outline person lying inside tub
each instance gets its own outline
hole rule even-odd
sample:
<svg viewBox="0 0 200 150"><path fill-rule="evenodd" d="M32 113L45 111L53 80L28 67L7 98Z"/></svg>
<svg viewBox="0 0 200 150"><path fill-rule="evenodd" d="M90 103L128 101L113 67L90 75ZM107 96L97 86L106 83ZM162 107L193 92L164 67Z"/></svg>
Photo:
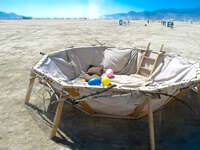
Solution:
<svg viewBox="0 0 200 150"><path fill-rule="evenodd" d="M99 66L89 65L89 66L86 73L82 73L80 76L80 78L86 79L84 80L87 82L92 79L96 77L99 77L100 78L104 72L104 67L103 66Z"/></svg>

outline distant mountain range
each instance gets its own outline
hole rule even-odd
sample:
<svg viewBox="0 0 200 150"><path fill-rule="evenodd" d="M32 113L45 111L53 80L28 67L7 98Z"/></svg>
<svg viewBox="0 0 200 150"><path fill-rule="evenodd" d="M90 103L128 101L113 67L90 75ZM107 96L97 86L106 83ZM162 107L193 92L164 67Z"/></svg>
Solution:
<svg viewBox="0 0 200 150"><path fill-rule="evenodd" d="M148 19L167 20L187 20L196 21L200 21L200 8L186 9L179 9L171 8L169 9L163 9L152 11L145 11L139 12L131 11L127 13L124 13L110 14L102 16L101 18L110 18L118 19L122 18L137 19ZM0 19L32 19L32 17L28 17L26 16L20 15L13 13L8 13L0 11Z"/></svg>
<svg viewBox="0 0 200 150"><path fill-rule="evenodd" d="M16 13L8 13L0 11L0 19L30 19L33 17L29 17L15 14Z"/></svg>
<svg viewBox="0 0 200 150"><path fill-rule="evenodd" d="M191 20L195 21L200 20L200 8L186 9L177 9L171 8L169 9L163 9L152 11L145 11L139 12L131 11L127 13L125 13L111 14L102 16L102 18L113 18L117 19L121 18L138 19L150 19L167 20Z"/></svg>

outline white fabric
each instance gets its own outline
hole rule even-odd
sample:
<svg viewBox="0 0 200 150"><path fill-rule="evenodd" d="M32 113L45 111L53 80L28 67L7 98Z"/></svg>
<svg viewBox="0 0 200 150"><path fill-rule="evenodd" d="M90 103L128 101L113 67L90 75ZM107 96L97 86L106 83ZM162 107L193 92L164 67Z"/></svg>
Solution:
<svg viewBox="0 0 200 150"><path fill-rule="evenodd" d="M130 74L135 73L137 68L136 69L137 63L137 52L135 50L131 49L121 49L113 48L109 48L105 50L104 54L104 58L101 64L107 69L111 69L115 72L113 73L124 74Z"/></svg>
<svg viewBox="0 0 200 150"><path fill-rule="evenodd" d="M111 78L111 83L114 84L118 85L118 87L138 87L147 85L149 83L148 79L143 77L139 77L138 75L132 74L128 76L126 75L115 75L114 78Z"/></svg>
<svg viewBox="0 0 200 150"><path fill-rule="evenodd" d="M173 57L170 62L165 64L160 71L154 78L154 82L162 82L162 84L166 83L168 84L180 81L185 81L183 80L190 81L192 78L193 80L196 76L196 69L194 63L192 63L180 57Z"/></svg>
<svg viewBox="0 0 200 150"><path fill-rule="evenodd" d="M57 78L61 80L69 80L69 77L71 76L66 76L56 64L54 60L53 62L51 58L52 57L46 56L45 57L40 65L35 68L49 76L52 76Z"/></svg>
<svg viewBox="0 0 200 150"><path fill-rule="evenodd" d="M108 92L102 95L108 95L108 97L92 98L93 97L86 98L86 101L85 101L95 112L100 113L112 115L116 115L121 116L127 115L133 112L135 108L136 107L144 101L145 97L141 93L137 92L133 92L131 96L119 96L119 93L114 93L118 96L111 97ZM91 93L92 92L88 89L82 89L80 90L79 91L80 95L86 95Z"/></svg>
<svg viewBox="0 0 200 150"><path fill-rule="evenodd" d="M133 93L133 95L131 96L117 97L101 98L89 100L86 101L90 106L93 109L98 113L113 115L124 116L129 114L133 112L136 107L144 101L144 95L138 95Z"/></svg>

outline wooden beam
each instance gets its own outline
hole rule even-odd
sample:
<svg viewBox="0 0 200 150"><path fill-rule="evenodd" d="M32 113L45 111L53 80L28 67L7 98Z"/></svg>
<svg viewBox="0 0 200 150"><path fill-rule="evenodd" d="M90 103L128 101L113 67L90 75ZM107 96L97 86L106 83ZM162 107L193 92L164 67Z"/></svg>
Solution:
<svg viewBox="0 0 200 150"><path fill-rule="evenodd" d="M153 118L152 105L152 100L150 99L148 99L148 112L149 126L150 141L151 150L155 150L155 138L154 135L155 137L154 132L154 122Z"/></svg>
<svg viewBox="0 0 200 150"><path fill-rule="evenodd" d="M150 57L145 56L144 58L150 60L151 61L155 61L155 59Z"/></svg>
<svg viewBox="0 0 200 150"><path fill-rule="evenodd" d="M198 92L198 98L200 104L200 86L197 86Z"/></svg>
<svg viewBox="0 0 200 150"><path fill-rule="evenodd" d="M83 101L78 103L80 104L78 105L81 105L83 109L89 113L90 114L95 114L95 111L91 108L89 104L86 103L88 102ZM64 88L64 90L66 90L72 97L76 97L80 95L74 88Z"/></svg>
<svg viewBox="0 0 200 150"><path fill-rule="evenodd" d="M142 102L144 103L142 103L135 108L133 112L127 115L127 117L137 117L138 116L141 111L142 113L142 109L143 110L145 105L147 104L148 100L146 99Z"/></svg>
<svg viewBox="0 0 200 150"><path fill-rule="evenodd" d="M68 92L70 95L70 96L75 97L79 96L80 94L73 88L64 88L64 90Z"/></svg>
<svg viewBox="0 0 200 150"><path fill-rule="evenodd" d="M30 79L28 88L25 99L25 104L29 102L32 91L32 90L34 83L36 75L33 73L31 73L31 79Z"/></svg>
<svg viewBox="0 0 200 150"><path fill-rule="evenodd" d="M90 107L91 106L84 101L80 101L82 102L78 102L82 107L85 111L92 115L93 114L97 113Z"/></svg>
<svg viewBox="0 0 200 150"><path fill-rule="evenodd" d="M189 91L191 89L187 89L180 91L176 96L175 95L173 99L172 97L166 105L170 104L177 98L178 98Z"/></svg>
<svg viewBox="0 0 200 150"><path fill-rule="evenodd" d="M59 102L56 110L56 113L54 117L53 129L52 129L50 137L52 138L56 136L57 128L58 128L61 116L64 103L65 102L60 102L60 104ZM62 96L61 95L60 100L62 100Z"/></svg>

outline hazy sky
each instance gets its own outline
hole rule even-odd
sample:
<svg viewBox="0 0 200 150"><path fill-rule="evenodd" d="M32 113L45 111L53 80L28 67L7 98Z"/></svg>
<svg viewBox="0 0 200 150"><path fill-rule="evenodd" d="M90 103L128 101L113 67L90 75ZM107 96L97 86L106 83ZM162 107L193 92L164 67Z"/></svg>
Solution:
<svg viewBox="0 0 200 150"><path fill-rule="evenodd" d="M157 9L166 8L195 8L200 7L200 0L0 0L0 11L10 12L14 12L18 14L29 16L38 17L85 17L96 18L102 15L123 12L127 12L132 10L135 11L149 10L149 11Z"/></svg>

